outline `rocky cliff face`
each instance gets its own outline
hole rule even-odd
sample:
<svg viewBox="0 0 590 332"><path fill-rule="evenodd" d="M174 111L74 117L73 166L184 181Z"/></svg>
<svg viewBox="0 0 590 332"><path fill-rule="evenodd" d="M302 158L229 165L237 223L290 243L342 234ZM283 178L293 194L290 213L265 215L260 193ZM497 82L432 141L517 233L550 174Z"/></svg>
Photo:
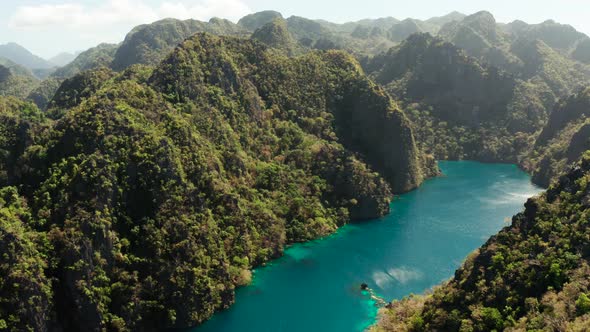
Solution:
<svg viewBox="0 0 590 332"><path fill-rule="evenodd" d="M201 66L205 60L216 65L212 68L206 67L191 75L181 74L175 69L183 66L175 61L179 58L190 58L190 55L181 54L164 62L165 71L157 71L154 80L160 86L169 86L172 81L178 82L179 89L175 92L165 91L169 93L177 93L180 99L198 96L198 90L192 87L200 81L226 82L223 87L228 93L243 89L245 82L250 81L260 94L264 103L269 107L276 106L283 110L292 110L304 117L314 101L310 96L317 96L318 92L325 91L326 97L320 97L327 105L327 110L333 115L336 134L340 136L344 144L360 153L376 160L371 165L391 179L395 176L400 180L392 182L394 191L401 192L413 189L422 181L420 165L420 155L416 150L409 124L400 109L392 103L383 91L363 77L360 67L352 57L340 52L330 52L310 55L307 60L301 61L295 59L279 64L266 57L256 58L238 49L238 57L233 59L229 52L210 52L210 56L216 56L216 61L205 59L198 61ZM197 51L206 49L212 41L194 39L185 44ZM296 93L298 98L274 91L288 91L293 85L301 88ZM268 69L284 73L278 80ZM234 66L254 66L252 71L239 69ZM215 76L205 77L196 77L203 72L209 72ZM225 47L236 48L231 39ZM247 72L253 74L243 77L237 72ZM312 83L307 80L311 75L318 80ZM380 139L380 134L386 134L387 139ZM257 72L258 67L264 68Z"/></svg>
<svg viewBox="0 0 590 332"><path fill-rule="evenodd" d="M24 326L42 330L48 327L66 330L150 330L193 326L232 304L236 287L249 283L251 268L281 255L285 244L326 236L348 221L375 218L388 213L392 193L414 189L436 167L416 148L411 127L400 107L364 75L358 63L344 52L315 52L291 59L252 40L198 34L186 40L156 67L134 65L119 74L104 68L83 72L64 82L48 107L51 120L29 103L26 108L8 104L0 110L11 110L9 130L3 130L2 183L18 186L17 194L29 208L26 221L13 221L24 233L43 238L40 244L30 244L36 251L17 249L0 278L20 268L39 277L30 281L15 279L14 303L27 303L30 293L39 301L32 312L3 323L14 329ZM2 234L14 234L13 230L0 229L0 247L14 242ZM2 296L0 313L8 311L9 301ZM33 267L21 261L42 260Z"/></svg>
<svg viewBox="0 0 590 332"><path fill-rule="evenodd" d="M506 118L507 106L512 97L516 83L514 78L491 67L483 66L450 43L446 43L427 34L415 34L409 38L397 48L380 57L375 58L374 62L366 67L376 70L373 76L382 84L390 88L394 94L404 98L437 106L436 110L441 118L462 125L477 126L484 122Z"/></svg>
<svg viewBox="0 0 590 332"><path fill-rule="evenodd" d="M583 152L590 148L590 133L588 129L588 115L590 115L590 89L587 88L560 101L552 112L546 125L537 139L533 150L522 163L523 167L533 174L533 181L541 185L547 186L571 165L579 159Z"/></svg>
<svg viewBox="0 0 590 332"><path fill-rule="evenodd" d="M342 138L343 144L366 156L369 163L384 176L391 185L394 192L406 192L419 186L423 180L436 174L436 167L432 169L422 163L422 156L416 147L410 123L397 105L392 103L379 88L368 82L364 82L360 87L349 85L332 101L335 106L337 130ZM373 95L363 92L375 90Z"/></svg>
<svg viewBox="0 0 590 332"><path fill-rule="evenodd" d="M465 50L428 34L415 34L397 46L363 63L365 70L390 93L402 102L413 125L418 147L440 159L472 159L489 162L505 162L518 163L533 175L535 183L546 186L579 157L586 146L584 125L588 107L587 90L577 87L587 74L584 66L569 59L557 47L575 46L581 35L572 33L568 42L561 46L552 36L563 29L572 32L569 28L548 23L538 26L514 23L502 31L487 13L479 13L460 22L453 22L440 32L444 36L465 36L461 29L469 29L491 45L512 43L510 51L522 61L514 74L487 64L483 56L479 59L469 55L473 51ZM527 34L536 35L539 39L511 41ZM557 96L564 96L562 101L557 103ZM579 91L568 98L571 90ZM475 47L482 50L482 45Z"/></svg>
<svg viewBox="0 0 590 332"><path fill-rule="evenodd" d="M415 34L396 47L364 63L365 70L390 93L403 102L406 113L413 123L419 147L441 159L472 159L484 161L517 162L520 155L528 151L529 141L542 126L547 116L546 109L554 100L546 96L545 91L534 84L522 81L510 74L491 66L483 64L452 44L428 34Z"/></svg>

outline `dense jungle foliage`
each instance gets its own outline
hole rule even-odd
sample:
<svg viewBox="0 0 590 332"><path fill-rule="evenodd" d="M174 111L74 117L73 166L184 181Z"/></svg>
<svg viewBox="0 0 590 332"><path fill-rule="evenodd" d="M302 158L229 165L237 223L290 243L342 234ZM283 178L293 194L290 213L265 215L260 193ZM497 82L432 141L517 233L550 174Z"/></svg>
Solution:
<svg viewBox="0 0 590 332"><path fill-rule="evenodd" d="M101 44L81 53L70 63L58 69L54 73L50 74L52 78L61 80L69 78L81 72L102 67L110 67L119 45L109 44Z"/></svg>
<svg viewBox="0 0 590 332"><path fill-rule="evenodd" d="M22 99L26 98L39 83L38 79L34 77L30 71L11 62L2 62L0 59L0 96L14 96Z"/></svg>
<svg viewBox="0 0 590 332"><path fill-rule="evenodd" d="M429 294L422 296L413 296L394 302L383 310L380 323L371 330L376 331L586 331L590 323L590 283L589 274L590 232L588 226L590 207L590 153L586 153L582 160L540 197L532 198L525 204L526 210L514 217L511 226L507 227L471 255L451 280L436 288Z"/></svg>
<svg viewBox="0 0 590 332"><path fill-rule="evenodd" d="M590 115L590 88L585 88L579 92L561 100L551 113L547 124L543 129L535 143L534 149L523 163L523 167L532 174L535 182L548 186L552 180L557 178L572 164L576 162L585 151L590 149L590 127L587 120Z"/></svg>
<svg viewBox="0 0 590 332"><path fill-rule="evenodd" d="M410 190L436 171L434 163L416 148L408 119L383 91L363 75L358 63L348 54L335 51L312 53L292 59L278 54L258 42L199 33L182 44L157 67L135 65L118 74L104 68L83 72L64 82L43 113L33 104L2 98L2 183L5 187L0 191L1 225L0 240L6 258L0 266L1 275L0 324L11 330L148 330L196 325L232 303L235 287L249 283L250 269L280 255L286 244L326 236L348 221L379 217L388 213L392 193Z"/></svg>
<svg viewBox="0 0 590 332"><path fill-rule="evenodd" d="M517 162L527 153L539 130L544 126L549 111L555 101L553 95L541 85L520 80L511 74L480 62L452 44L428 34L414 34L397 47L366 62L364 66L366 71L392 94L404 102L407 113L415 125L418 143L438 159L471 159L485 161Z"/></svg>
<svg viewBox="0 0 590 332"><path fill-rule="evenodd" d="M392 194L414 189L426 178L438 174L434 159L469 159L518 163L533 175L534 182L548 186L590 149L590 128L586 118L590 109L590 39L573 28L550 21L531 25L518 21L500 25L487 11L468 16L456 13L427 20L385 18L337 24L267 11L246 16L237 23L215 18L208 22L168 19L134 28L120 45L102 44L83 53L67 65L54 71L15 45L9 46L33 64L0 59L0 330L148 330L196 325L232 303L235 287L249 283L250 269L280 255L287 244L325 236L348 221L373 218L387 214ZM590 155L558 182L543 196L529 201L526 212L515 217L512 224L469 258L453 279L425 297L412 297L391 305L377 329L393 330L581 330L589 324L586 212Z"/></svg>
<svg viewBox="0 0 590 332"><path fill-rule="evenodd" d="M365 71L401 102L414 125L417 142L423 150L434 155L438 159L469 159L490 162L506 162L517 163L533 174L533 181L545 187L581 155L585 137L582 131L577 137L576 149L572 148L564 158L572 136L580 126L578 117L589 106L574 102L578 93L590 83L590 67L567 55L588 37L568 27L551 22L534 25L512 23L508 26L498 25L489 13L481 12L444 25L437 38L427 34L415 34L388 51L363 61ZM547 132L552 130L558 114L567 114L572 126L564 126L560 141L548 142ZM500 50L506 51L503 63L489 59L490 54L500 55ZM547 144L553 144L550 153ZM476 40L483 39L479 44L469 38ZM563 36L563 40L557 40L557 36Z"/></svg>

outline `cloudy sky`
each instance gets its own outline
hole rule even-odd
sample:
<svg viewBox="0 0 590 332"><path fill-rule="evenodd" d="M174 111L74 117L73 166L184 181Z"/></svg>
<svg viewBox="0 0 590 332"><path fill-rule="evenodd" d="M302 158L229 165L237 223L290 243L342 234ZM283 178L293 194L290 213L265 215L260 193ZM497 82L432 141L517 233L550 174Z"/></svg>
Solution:
<svg viewBox="0 0 590 332"><path fill-rule="evenodd" d="M590 35L590 0L435 0L167 0L0 0L0 43L17 42L40 56L49 57L63 51L85 50L102 42L116 43L121 41L129 30L138 24L147 23L166 17L173 17L183 19L191 18L206 20L214 16L226 18L235 21L249 13L267 9L272 9L282 12L284 16L296 15L312 18L320 18L338 22L387 16L392 16L401 19L408 17L424 19L434 16L439 16L455 10L468 14L483 10L491 11L500 22L508 22L518 18L530 23L538 23L548 19L553 19L561 23L566 23L585 33Z"/></svg>

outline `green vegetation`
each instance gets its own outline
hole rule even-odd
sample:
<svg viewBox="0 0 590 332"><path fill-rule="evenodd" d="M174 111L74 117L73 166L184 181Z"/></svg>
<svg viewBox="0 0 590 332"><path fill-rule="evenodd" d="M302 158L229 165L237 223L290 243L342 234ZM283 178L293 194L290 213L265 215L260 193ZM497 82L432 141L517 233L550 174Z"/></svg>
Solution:
<svg viewBox="0 0 590 332"><path fill-rule="evenodd" d="M587 329L590 319L588 295L590 267L588 259L589 241L588 223L590 211L589 206L590 154L586 153L582 160L544 194L527 202L525 211L515 216L510 227L505 228L469 257L451 280L424 296L412 297L395 302L382 312L381 322L372 330L379 331L553 331L582 331Z"/></svg>
<svg viewBox="0 0 590 332"><path fill-rule="evenodd" d="M85 71L70 78L65 80L54 93L53 96L46 106L46 114L50 117L55 119L59 118L70 109L78 105L95 93L112 78L116 74L107 68L101 67L97 69Z"/></svg>
<svg viewBox="0 0 590 332"><path fill-rule="evenodd" d="M588 300L587 221L588 193L586 183L590 177L590 155L586 154L578 166L560 178L590 147L590 126L587 119L590 108L590 89L579 87L588 84L590 77L589 66L576 61L581 56L574 50L584 45L585 36L568 27L549 22L530 26L520 21L501 28L489 13L482 12L444 26L438 35L443 39L417 33L389 51L363 61L364 69L390 93L404 102L406 113L413 123L418 147L440 159L469 159L518 163L532 174L534 182L546 186L559 178L544 196L530 200L524 213L514 217L512 226L493 237L480 249L468 258L452 279L423 296L413 296L393 303L383 310L381 321L373 329L377 331L583 331L590 322Z"/></svg>
<svg viewBox="0 0 590 332"><path fill-rule="evenodd" d="M250 282L250 269L282 254L286 245L328 235L347 222L375 218L388 213L391 195L417 188L425 178L438 174L434 159L469 159L518 163L533 175L534 181L547 186L590 148L590 89L581 89L590 79L588 38L569 27L549 21L534 26L518 21L500 26L487 11L465 17L458 13L426 20L384 18L339 24L296 17L283 18L280 13L268 11L246 16L236 24L215 17L208 22L168 19L134 28L120 45L102 44L85 52L40 83L36 77L50 75L47 67L26 68L0 57L0 247L3 257L0 268L0 330L150 330L197 325L232 304L235 288ZM568 330L587 326L590 316L586 226L590 156L586 155L579 166L555 183L545 195L527 202L527 210L468 259L452 280L424 296L414 296L392 304L376 329L410 331Z"/></svg>
<svg viewBox="0 0 590 332"><path fill-rule="evenodd" d="M572 57L576 60L586 64L590 64L590 38L585 39L579 43L577 47L572 54Z"/></svg>
<svg viewBox="0 0 590 332"><path fill-rule="evenodd" d="M33 138L45 124L44 117L34 104L23 102L11 97L0 97L0 254L0 324L0 328L12 331L47 331L50 303L52 297L51 280L44 274L50 263L45 253L49 250L49 244L45 233L33 230L34 217L25 199L20 196L16 188L9 185L17 184L20 170L18 160L28 146L33 144Z"/></svg>
<svg viewBox="0 0 590 332"><path fill-rule="evenodd" d="M73 61L81 52L76 52L76 54L74 54L66 52L62 52L47 60L56 66L61 67L65 66Z"/></svg>
<svg viewBox="0 0 590 332"><path fill-rule="evenodd" d="M245 29L249 31L255 31L267 24L272 22L278 19L284 19L281 13L274 11L262 11L252 14L250 14L240 19L237 24Z"/></svg>
<svg viewBox="0 0 590 332"><path fill-rule="evenodd" d="M47 251L48 242L45 234L31 230L30 225L33 219L30 210L25 202L19 195L15 187L3 187L0 191L0 250L2 259L0 265L0 291L2 295L0 302L0 328L12 331L40 331L47 330L48 314L52 293L50 280L46 276L44 272L48 266L47 257L40 252Z"/></svg>
<svg viewBox="0 0 590 332"><path fill-rule="evenodd" d="M104 67L84 72L64 81L43 114L33 104L2 98L2 181L5 186L0 192L1 215L0 246L10 246L12 258L0 264L0 287L7 287L0 300L1 323L14 331L26 328L42 330L50 326L70 330L150 330L197 325L232 303L235 288L250 281L250 269L280 255L287 244L326 236L348 221L380 217L388 212L392 193L411 190L436 171L436 166L416 148L409 122L401 111L380 88L365 77L358 63L344 52L314 52L292 59L251 40L198 34L183 42L156 67L135 65L118 74Z"/></svg>
<svg viewBox="0 0 590 332"><path fill-rule="evenodd" d="M428 34L414 34L398 46L363 62L365 70L392 95L403 102L406 113L414 124L416 139L421 149L432 154L438 159L471 159L489 162L506 162L517 163L532 173L536 183L546 186L571 164L576 161L589 146L586 141L588 128L583 127L585 115L590 105L584 98L586 91L570 96L571 91L579 91L579 86L590 83L590 72L588 67L563 55L563 48L572 49L580 37L580 33L571 33L569 44L559 44L554 35L564 29L571 32L569 28L548 22L535 26L513 24L503 32L489 13L483 12L466 17L463 21L448 23L439 35L463 45L465 50ZM490 52L491 41L507 50L509 42L518 35L534 35L542 38L515 42L507 53L517 67L512 68L502 65L505 70L486 64L486 55L480 52ZM464 39L469 36L487 41L470 44ZM549 47L542 39L562 49ZM479 54L477 59L467 54Z"/></svg>
<svg viewBox="0 0 590 332"><path fill-rule="evenodd" d="M537 132L543 127L547 117L547 111L555 101L544 85L521 81L510 74L493 67L484 65L455 46L428 34L414 34L398 46L365 62L365 70L394 96L405 103L407 114L414 124L417 140L423 150L433 154L438 159L471 159L485 161L517 162L528 152Z"/></svg>
<svg viewBox="0 0 590 332"><path fill-rule="evenodd" d="M33 76L31 72L7 60L0 59L0 96L14 96L22 99L26 98L33 89L36 88L39 83L38 79Z"/></svg>
<svg viewBox="0 0 590 332"><path fill-rule="evenodd" d="M102 67L110 67L118 47L118 45L110 44L101 44L97 46L81 53L71 62L55 71L51 76L51 77L62 80L73 77L75 75L81 72Z"/></svg>
<svg viewBox="0 0 590 332"><path fill-rule="evenodd" d="M19 158L24 152L27 147L33 143L33 138L46 124L45 118L42 112L32 103L21 101L13 97L0 97L0 131L1 135L0 144L0 186L14 185L18 182L16 174L21 171L18 165Z"/></svg>
<svg viewBox="0 0 590 332"><path fill-rule="evenodd" d="M590 126L587 119L590 114L590 87L561 100L551 114L547 124L543 129L536 142L533 150L522 163L524 168L532 174L535 182L548 186L551 181L567 170L570 165L578 160L585 151L590 149Z"/></svg>
<svg viewBox="0 0 590 332"><path fill-rule="evenodd" d="M253 33L251 38L264 44L270 47L281 51L288 55L292 55L295 53L303 53L303 49L296 51L297 46L295 41L291 34L288 30L286 21L282 19L277 19L262 26Z"/></svg>
<svg viewBox="0 0 590 332"><path fill-rule="evenodd" d="M184 40L198 32L206 32L218 35L240 35L244 33L243 29L229 21L220 19L213 18L208 22L203 22L195 20L188 20L184 21L173 19L165 19L151 24L141 25L135 28L127 35L125 39L116 51L111 67L115 70L121 71L134 64L156 65L176 46Z"/></svg>
<svg viewBox="0 0 590 332"><path fill-rule="evenodd" d="M53 97L63 81L53 78L49 78L40 82L29 94L26 99L34 103L42 110L46 109L50 101Z"/></svg>

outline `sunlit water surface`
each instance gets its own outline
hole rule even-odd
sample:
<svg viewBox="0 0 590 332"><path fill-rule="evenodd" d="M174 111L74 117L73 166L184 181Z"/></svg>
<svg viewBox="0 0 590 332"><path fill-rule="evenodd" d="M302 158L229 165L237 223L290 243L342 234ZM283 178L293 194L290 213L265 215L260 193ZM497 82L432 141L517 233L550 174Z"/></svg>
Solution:
<svg viewBox="0 0 590 332"><path fill-rule="evenodd" d="M236 295L236 304L226 311L219 313L201 327L195 328L193 332L284 332L319 331L326 332L361 331L375 322L377 309L369 294L360 290L360 283L366 283L377 293L388 300L401 298L411 293L420 293L449 278L469 253L480 246L492 235L509 224L511 216L521 211L527 198L539 193L542 189L531 184L529 176L513 165L464 162L439 162L444 176L428 181L417 190L395 198L391 205L391 214L381 219L345 226L334 235L327 238L290 247L283 258L255 271L252 285L239 289Z"/></svg>

